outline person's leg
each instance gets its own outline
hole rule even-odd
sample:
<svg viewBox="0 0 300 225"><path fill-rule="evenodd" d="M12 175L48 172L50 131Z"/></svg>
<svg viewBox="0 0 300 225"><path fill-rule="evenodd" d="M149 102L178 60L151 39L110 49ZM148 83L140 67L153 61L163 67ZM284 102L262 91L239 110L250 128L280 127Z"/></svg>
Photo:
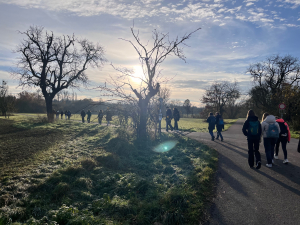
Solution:
<svg viewBox="0 0 300 225"><path fill-rule="evenodd" d="M253 144L254 144L252 139L249 139L248 142L248 163L251 169L254 165L254 159Z"/></svg>
<svg viewBox="0 0 300 225"><path fill-rule="evenodd" d="M217 135L216 139L219 139L219 131L217 126Z"/></svg>
<svg viewBox="0 0 300 225"><path fill-rule="evenodd" d="M272 155L271 150L271 141L270 139L272 138L264 138L264 144L265 150L267 161L268 164L272 164L272 158L271 153Z"/></svg>
<svg viewBox="0 0 300 225"><path fill-rule="evenodd" d="M213 130L209 129L209 132L211 136L212 140L214 140L214 137Z"/></svg>
<svg viewBox="0 0 300 225"><path fill-rule="evenodd" d="M287 149L286 151L287 140L286 139L282 139L280 140L282 145L282 149L284 153L284 159L287 159Z"/></svg>
<svg viewBox="0 0 300 225"><path fill-rule="evenodd" d="M280 138L278 138L276 143L275 150L275 156L279 156L278 155L280 144Z"/></svg>
<svg viewBox="0 0 300 225"><path fill-rule="evenodd" d="M176 120L174 120L174 129L177 130L178 130L178 121Z"/></svg>
<svg viewBox="0 0 300 225"><path fill-rule="evenodd" d="M259 151L259 147L260 143L259 144L260 140L258 139L256 139L253 141L254 145L254 152L256 160L256 163L257 167L255 168L259 169L260 168L260 164L259 166L258 163L261 164L261 156Z"/></svg>
<svg viewBox="0 0 300 225"><path fill-rule="evenodd" d="M273 160L274 159L274 155L275 147L277 140L276 138L271 138L271 159Z"/></svg>
<svg viewBox="0 0 300 225"><path fill-rule="evenodd" d="M221 133L223 131L220 131L222 130L218 131L219 136L221 137L221 141L223 141L223 137Z"/></svg>

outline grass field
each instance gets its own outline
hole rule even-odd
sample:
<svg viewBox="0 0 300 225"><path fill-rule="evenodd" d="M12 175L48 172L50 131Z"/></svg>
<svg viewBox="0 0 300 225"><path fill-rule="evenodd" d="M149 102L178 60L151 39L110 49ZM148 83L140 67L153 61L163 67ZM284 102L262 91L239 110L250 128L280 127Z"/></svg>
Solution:
<svg viewBox="0 0 300 225"><path fill-rule="evenodd" d="M10 120L0 118L0 224L53 224L67 225L110 224L198 224L203 217L213 194L213 184L217 161L217 155L215 151L195 141L170 134L163 134L162 140L150 143L141 149L128 130L116 127L108 127L95 124L85 124L62 120L48 125L41 117L12 116ZM168 141L178 142L174 148L162 153L153 152L154 146L163 145L163 149L168 148Z"/></svg>
<svg viewBox="0 0 300 225"><path fill-rule="evenodd" d="M188 118L181 118L179 122L178 121L178 126L179 130L185 131L196 132L208 132L208 124L206 121L206 119ZM227 130L231 125L237 121L237 119L224 119L225 126L224 124L225 129L223 130ZM166 122L164 118L162 121L162 128L166 129L165 128L166 126ZM174 120L171 121L172 125L173 127L174 125Z"/></svg>

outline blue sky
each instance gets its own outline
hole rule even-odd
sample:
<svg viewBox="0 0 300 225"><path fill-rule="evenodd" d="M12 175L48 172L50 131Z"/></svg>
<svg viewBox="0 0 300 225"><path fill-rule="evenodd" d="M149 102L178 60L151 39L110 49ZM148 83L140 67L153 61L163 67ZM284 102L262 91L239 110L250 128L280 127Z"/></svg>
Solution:
<svg viewBox="0 0 300 225"><path fill-rule="evenodd" d="M131 35L130 28L134 22L135 28L139 30L143 41L151 40L151 30L156 29L163 32L169 32L171 37L181 36L200 27L202 28L186 42L189 47L184 47L184 52L187 58L186 63L175 57L169 57L161 66L163 77L175 77L165 85L171 90L171 98L181 100L190 99L193 104L200 105L199 100L207 87L214 81L232 81L236 79L239 83L243 93L247 93L252 84L251 79L245 72L249 64L261 61L273 54L300 56L299 46L300 26L300 0L247 0L243 1L221 0L204 0L200 1L186 0L171 1L159 0L142 0L138 1L124 0L14 0L8 1L0 0L0 80L4 79L8 81L11 93L21 92L22 88L17 88L18 82L9 75L9 71L14 65L18 56L12 52L23 38L17 31L24 31L32 25L42 26L47 30L53 31L55 35L71 34L100 43L105 49L108 62L102 69L89 69L88 73L92 86L102 85L109 76L113 76L117 74L109 64L112 63L116 66L124 66L138 71L139 62L137 54L128 42L120 40L120 38L133 40ZM77 91L78 97L85 97L97 99L101 97L99 92L82 89Z"/></svg>

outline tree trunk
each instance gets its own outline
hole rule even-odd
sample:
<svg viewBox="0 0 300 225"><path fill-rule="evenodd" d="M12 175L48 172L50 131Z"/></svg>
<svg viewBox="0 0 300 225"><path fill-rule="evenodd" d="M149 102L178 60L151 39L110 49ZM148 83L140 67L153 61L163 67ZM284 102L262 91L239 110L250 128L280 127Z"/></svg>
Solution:
<svg viewBox="0 0 300 225"><path fill-rule="evenodd" d="M46 105L47 111L47 117L49 122L53 122L54 120L54 115L52 107L52 101L53 99L49 97L50 98L45 98Z"/></svg>
<svg viewBox="0 0 300 225"><path fill-rule="evenodd" d="M139 100L140 114L140 121L139 125L138 130L139 137L141 141L145 141L147 138L147 110L148 102L150 102L146 99L141 99Z"/></svg>

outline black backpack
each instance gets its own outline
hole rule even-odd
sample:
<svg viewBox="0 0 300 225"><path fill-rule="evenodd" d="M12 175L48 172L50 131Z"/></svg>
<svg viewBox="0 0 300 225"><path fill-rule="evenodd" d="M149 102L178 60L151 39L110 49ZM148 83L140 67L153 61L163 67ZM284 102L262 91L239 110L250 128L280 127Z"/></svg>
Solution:
<svg viewBox="0 0 300 225"><path fill-rule="evenodd" d="M279 136L282 137L286 137L287 139L288 135L288 130L286 125L282 122L278 122L278 123L280 127L280 132Z"/></svg>

